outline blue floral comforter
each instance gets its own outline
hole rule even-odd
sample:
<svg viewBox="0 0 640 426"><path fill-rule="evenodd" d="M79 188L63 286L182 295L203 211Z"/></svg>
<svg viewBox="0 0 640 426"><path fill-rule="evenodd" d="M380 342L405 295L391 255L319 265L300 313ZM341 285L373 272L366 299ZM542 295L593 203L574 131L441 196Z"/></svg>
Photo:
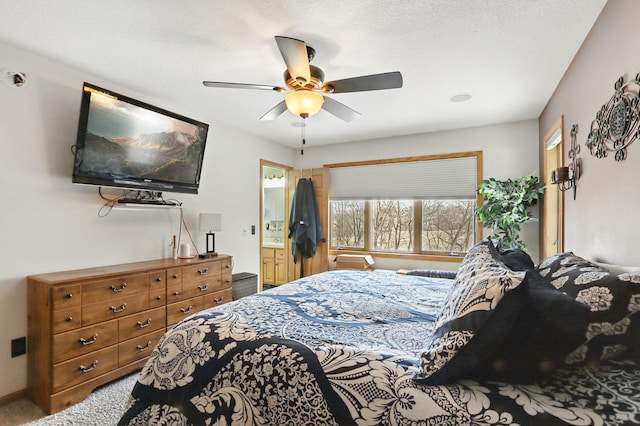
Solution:
<svg viewBox="0 0 640 426"><path fill-rule="evenodd" d="M428 386L414 382L412 378L419 368L419 358L452 280L356 271L332 271L315 275L196 314L170 329L159 343L138 378L119 425L405 425L604 425L640 423L640 366L630 361L608 364L595 370L575 368L560 371L540 385L519 385L503 383L483 383L467 380L444 386Z"/></svg>

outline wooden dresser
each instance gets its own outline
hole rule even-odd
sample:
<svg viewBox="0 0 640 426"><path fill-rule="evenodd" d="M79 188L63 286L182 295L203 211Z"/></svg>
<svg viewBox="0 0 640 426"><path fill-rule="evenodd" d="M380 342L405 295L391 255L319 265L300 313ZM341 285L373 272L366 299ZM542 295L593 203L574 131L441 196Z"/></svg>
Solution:
<svg viewBox="0 0 640 426"><path fill-rule="evenodd" d="M232 261L231 256L222 255L208 259L164 259L28 276L28 396L47 413L57 412L83 400L97 387L142 367L166 329L191 314L232 300Z"/></svg>

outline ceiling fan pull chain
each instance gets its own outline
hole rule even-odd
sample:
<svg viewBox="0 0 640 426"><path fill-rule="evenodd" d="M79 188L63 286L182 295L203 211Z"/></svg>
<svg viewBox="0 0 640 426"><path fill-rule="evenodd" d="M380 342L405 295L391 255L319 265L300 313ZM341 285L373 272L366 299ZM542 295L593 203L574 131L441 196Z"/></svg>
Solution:
<svg viewBox="0 0 640 426"><path fill-rule="evenodd" d="M302 119L301 134L302 140L301 151L301 155L305 154L304 153L304 146L306 143L306 122L304 116Z"/></svg>

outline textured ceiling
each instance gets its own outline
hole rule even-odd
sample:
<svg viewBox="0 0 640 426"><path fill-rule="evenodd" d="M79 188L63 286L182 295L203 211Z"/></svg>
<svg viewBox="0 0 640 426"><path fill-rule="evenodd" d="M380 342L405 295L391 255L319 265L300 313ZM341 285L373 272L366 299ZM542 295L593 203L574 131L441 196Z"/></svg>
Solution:
<svg viewBox="0 0 640 426"><path fill-rule="evenodd" d="M269 91L205 88L201 81L210 80L282 86L285 66L274 39L275 34L301 39L317 50L313 64L324 69L326 81L398 70L404 75L404 88L383 91L336 94L330 96L363 114L356 122L346 123L324 111L308 119L306 131L308 146L475 126L538 118L607 0L349 0L312 1L186 0L0 0L0 41L46 57L157 100L156 105L212 124L222 123L294 148L300 144L300 119L287 112L272 122L258 121L259 117L283 99L283 94ZM455 104L448 100L458 93L472 93L472 100Z"/></svg>

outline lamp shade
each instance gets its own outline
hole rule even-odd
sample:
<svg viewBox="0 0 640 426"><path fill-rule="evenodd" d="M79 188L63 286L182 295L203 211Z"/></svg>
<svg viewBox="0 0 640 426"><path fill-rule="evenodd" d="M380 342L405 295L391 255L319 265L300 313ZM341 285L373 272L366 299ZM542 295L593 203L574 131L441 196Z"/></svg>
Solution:
<svg viewBox="0 0 640 426"><path fill-rule="evenodd" d="M217 213L200 213L199 218L199 227L200 231L221 231L222 214Z"/></svg>
<svg viewBox="0 0 640 426"><path fill-rule="evenodd" d="M285 103L289 111L296 115L306 118L317 113L322 107L325 98L319 93L306 89L304 90L297 90L286 95L285 99Z"/></svg>

